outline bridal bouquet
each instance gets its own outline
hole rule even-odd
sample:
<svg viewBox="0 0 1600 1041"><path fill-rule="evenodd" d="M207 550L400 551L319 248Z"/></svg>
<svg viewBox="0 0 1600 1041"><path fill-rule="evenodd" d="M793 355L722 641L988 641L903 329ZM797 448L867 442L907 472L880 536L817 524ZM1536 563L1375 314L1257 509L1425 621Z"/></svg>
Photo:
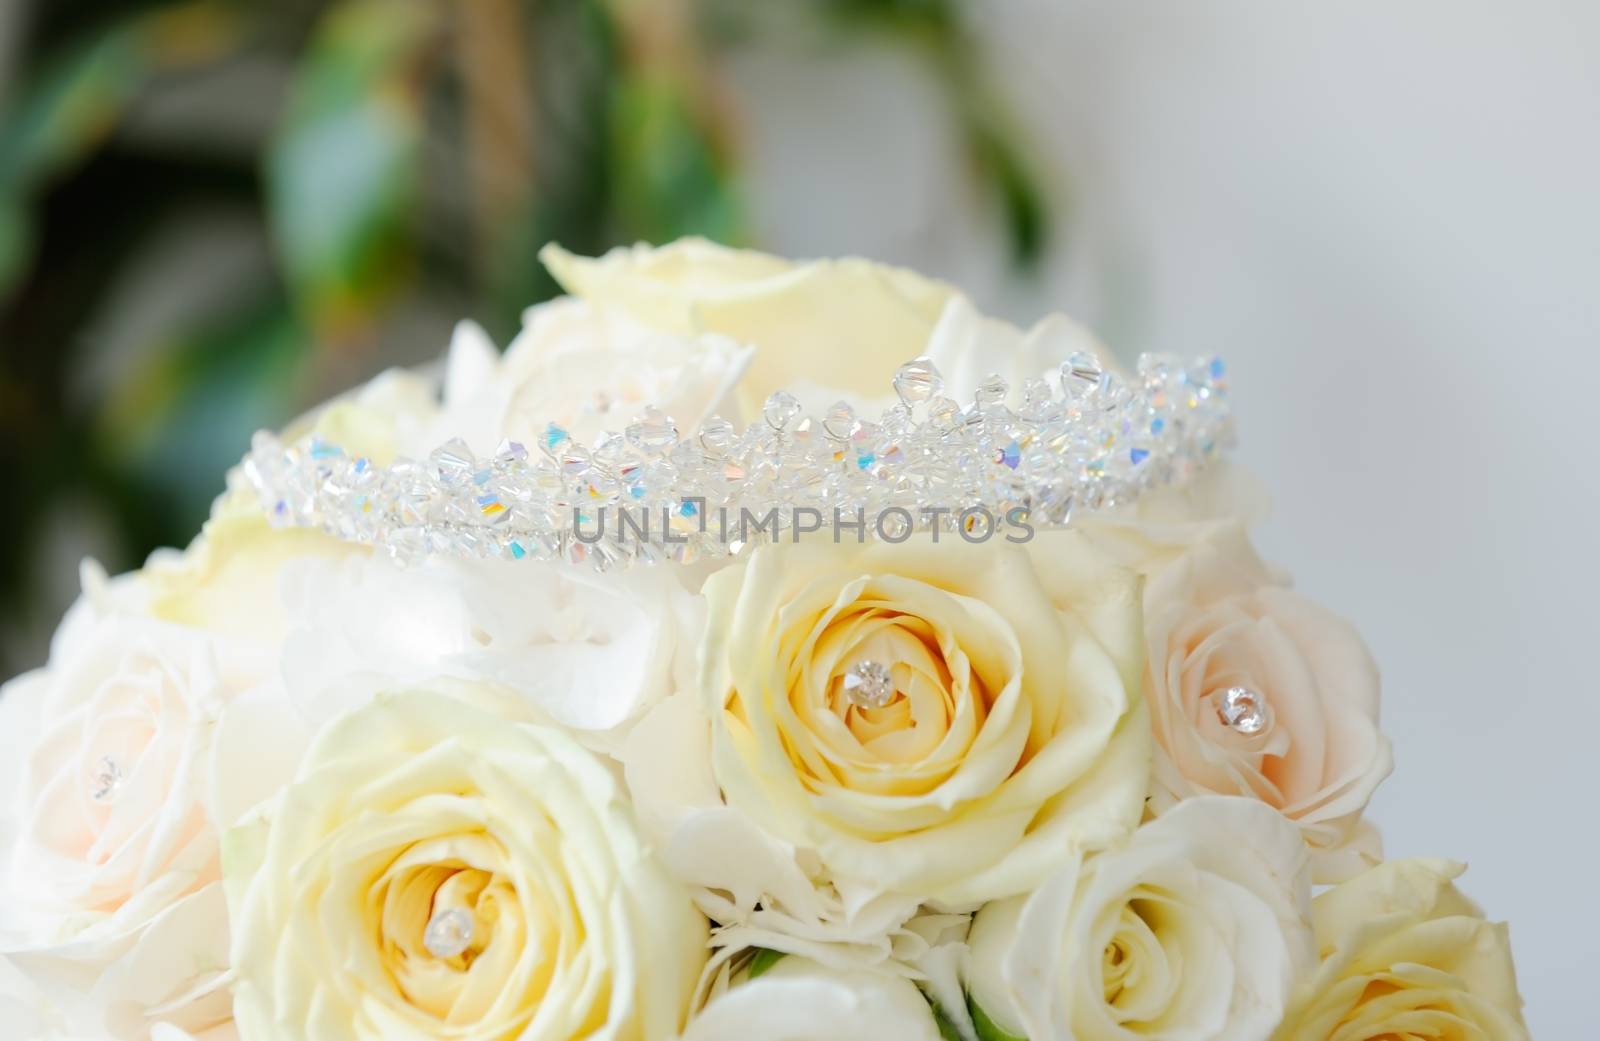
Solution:
<svg viewBox="0 0 1600 1041"><path fill-rule="evenodd" d="M687 241L584 259L551 246L544 260L570 295L533 308L505 353L464 324L436 372L390 371L252 446L195 542L114 579L91 563L43 668L9 682L0 696L0 1037L299 1041L1005 1041L1513 1041L1527 1038L1506 934L1455 888L1460 864L1386 860L1363 808L1391 768L1375 667L1353 628L1298 592L1250 546L1263 496L1225 456L1233 430L1222 362L1151 356L1124 372L1079 325L1055 315L1026 331L984 316L950 286L857 259L804 264Z"/></svg>

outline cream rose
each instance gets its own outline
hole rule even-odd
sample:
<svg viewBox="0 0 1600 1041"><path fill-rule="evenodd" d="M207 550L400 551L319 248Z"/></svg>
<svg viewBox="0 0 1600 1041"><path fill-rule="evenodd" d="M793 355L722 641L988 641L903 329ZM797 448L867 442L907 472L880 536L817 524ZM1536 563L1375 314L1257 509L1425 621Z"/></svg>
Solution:
<svg viewBox="0 0 1600 1041"><path fill-rule="evenodd" d="M280 646L293 623L284 606L284 582L297 571L313 570L346 557L371 555L371 549L306 528L274 528L251 493L234 492L224 497L198 537L182 552L158 551L135 580L146 590L148 613L158 619L211 632L228 639L272 650Z"/></svg>
<svg viewBox="0 0 1600 1041"><path fill-rule="evenodd" d="M1161 813L1179 800L1202 794L1238 794L1260 799L1297 823L1313 851L1317 881L1332 882L1348 877L1379 857L1377 833L1360 818L1371 795L1393 766L1389 743L1378 729L1379 681L1372 659L1353 628L1323 608L1283 587L1256 556L1240 528L1231 528L1215 534L1149 580L1145 595L1149 667L1146 688L1157 751L1153 808ZM1223 718L1230 690L1248 691L1247 713L1232 727Z"/></svg>
<svg viewBox="0 0 1600 1041"><path fill-rule="evenodd" d="M785 958L756 978L740 982L718 996L685 1028L680 1041L939 1041L941 1036L930 1006L912 982L895 976L830 969L799 957Z"/></svg>
<svg viewBox="0 0 1600 1041"><path fill-rule="evenodd" d="M1148 768L1148 733L1138 697L1139 628L1137 588L1131 575L1107 563L1073 532L1039 536L1029 547L920 537L902 544L768 546L706 583L710 623L703 655L702 706L710 718L714 778L729 805L764 830L811 856L827 876L862 888L954 903L983 901L1028 890L1071 850L1112 842L1130 830L1140 814Z"/></svg>
<svg viewBox="0 0 1600 1041"><path fill-rule="evenodd" d="M1529 1035L1523 1020L1506 925L1484 922L1480 911L1451 884L1464 868L1442 861L1408 860L1383 864L1317 897L1313 910L1322 963L1297 1006L1275 1036L1275 1041L1469 1041L1527 1041Z"/></svg>
<svg viewBox="0 0 1600 1041"><path fill-rule="evenodd" d="M1016 1038L1055 1041L1264 1041L1280 1022L1298 976L1311 970L1315 957L1310 921L1310 878L1305 849L1293 827L1260 803L1236 797L1193 800L1139 829L1125 846L1070 862L1032 895L989 904L976 915L970 934L967 974L978 1035L988 1041Z"/></svg>
<svg viewBox="0 0 1600 1041"><path fill-rule="evenodd" d="M600 762L558 730L518 722L518 701L505 691L440 682L435 689L383 694L320 733L281 799L224 839L224 870L234 925L235 1018L244 1041L422 1038L545 1041L591 1038L642 1041L671 1037L682 1027L705 956L706 922L639 839L621 790Z"/></svg>
<svg viewBox="0 0 1600 1041"><path fill-rule="evenodd" d="M14 967L12 986L0 983L50 1033L144 1039L158 1022L197 1030L227 1019L230 999L220 981L228 965L225 903L220 882L218 835L235 814L270 788L275 753L294 744L279 722L285 702L261 684L270 664L236 648L221 648L203 633L138 617L93 615L92 607L57 644L47 668L8 684L0 694L0 835L5 853L3 894L0 898L0 958ZM267 747L240 744L241 729Z"/></svg>
<svg viewBox="0 0 1600 1041"><path fill-rule="evenodd" d="M797 263L752 251L730 249L690 237L656 249L644 245L616 249L597 259L577 257L552 244L540 256L564 289L587 302L617 308L656 330L677 335L718 334L755 348L754 359L737 392L745 415L757 415L767 395L784 388L823 408L841 394L856 402L882 397L899 365L921 354L945 304L956 293L952 288L909 271L854 258Z"/></svg>

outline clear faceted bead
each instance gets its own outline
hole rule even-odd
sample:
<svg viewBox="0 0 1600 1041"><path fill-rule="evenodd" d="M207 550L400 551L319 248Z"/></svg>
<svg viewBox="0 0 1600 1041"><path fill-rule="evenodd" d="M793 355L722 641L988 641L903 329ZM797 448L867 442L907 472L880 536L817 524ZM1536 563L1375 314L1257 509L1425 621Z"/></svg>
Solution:
<svg viewBox="0 0 1600 1041"><path fill-rule="evenodd" d="M1050 386L1045 380L1035 377L1025 380L1022 389L1023 402L1021 414L1027 419L1035 421L1043 421L1052 417L1057 408L1057 404Z"/></svg>
<svg viewBox="0 0 1600 1041"><path fill-rule="evenodd" d="M1071 401L1082 401L1104 387L1106 374L1098 358L1090 352L1075 352L1061 365L1060 374L1062 389L1066 398Z"/></svg>
<svg viewBox="0 0 1600 1041"><path fill-rule="evenodd" d="M457 957L469 948L474 937L475 923L473 913L466 908L454 907L436 912L429 921L424 931L423 942L425 948L436 958L449 959Z"/></svg>
<svg viewBox="0 0 1600 1041"><path fill-rule="evenodd" d="M629 426L625 433L628 442L640 451L650 454L659 454L669 451L678 441L678 430L673 420L658 409L648 407L639 420Z"/></svg>
<svg viewBox="0 0 1600 1041"><path fill-rule="evenodd" d="M766 399L763 411L764 419L771 428L781 431L785 430L801 414L801 405L794 396L785 391L778 391Z"/></svg>
<svg viewBox="0 0 1600 1041"><path fill-rule="evenodd" d="M1247 736L1261 733L1271 726L1273 719L1271 707L1260 693L1244 686L1233 686L1223 691L1217 698L1217 711L1222 722L1234 731Z"/></svg>
<svg viewBox="0 0 1600 1041"><path fill-rule="evenodd" d="M889 704L895 696L895 686L890 667L874 660L864 660L852 665L843 678L843 688L850 701L861 708L880 708Z"/></svg>
<svg viewBox="0 0 1600 1041"><path fill-rule="evenodd" d="M1140 355L1137 362L1137 372L1147 386L1166 383L1182 368L1182 360L1170 354L1152 353L1145 353Z"/></svg>
<svg viewBox="0 0 1600 1041"><path fill-rule="evenodd" d="M621 463L628 455L627 449L629 442L624 435L606 431L595 438L591 453L593 459L605 466L614 467Z"/></svg>
<svg viewBox="0 0 1600 1041"><path fill-rule="evenodd" d="M1010 387L1006 380L998 374L990 374L977 386L975 394L975 403L980 409L984 409L1003 404Z"/></svg>
<svg viewBox="0 0 1600 1041"><path fill-rule="evenodd" d="M592 458L589 452L581 446L573 445L569 444L569 448L560 456L559 463L563 472L572 476L577 476L587 473L591 467Z"/></svg>
<svg viewBox="0 0 1600 1041"><path fill-rule="evenodd" d="M702 424L699 435L700 444L709 454L718 455L725 454L733 448L737 442L737 434L733 423L723 417L713 415Z"/></svg>
<svg viewBox="0 0 1600 1041"><path fill-rule="evenodd" d="M855 410L846 402L840 399L832 405L823 421L823 428L828 437L837 440L846 440L851 436L856 424Z"/></svg>
<svg viewBox="0 0 1600 1041"><path fill-rule="evenodd" d="M939 397L932 400L929 405L928 416L930 425L938 432L947 434L957 429L962 423L962 410L954 400L944 397Z"/></svg>
<svg viewBox="0 0 1600 1041"><path fill-rule="evenodd" d="M476 468L474 459L470 450L464 441L455 437L438 448L430 455L429 460L440 483L448 487L464 483L470 479Z"/></svg>
<svg viewBox="0 0 1600 1041"><path fill-rule="evenodd" d="M893 379L893 386L902 403L909 407L929 400L943 392L943 379L936 366L928 358L919 358L901 365Z"/></svg>
<svg viewBox="0 0 1600 1041"><path fill-rule="evenodd" d="M553 457L559 453L570 440L570 435L564 428L553 422L549 422L540 441L540 447L549 455Z"/></svg>

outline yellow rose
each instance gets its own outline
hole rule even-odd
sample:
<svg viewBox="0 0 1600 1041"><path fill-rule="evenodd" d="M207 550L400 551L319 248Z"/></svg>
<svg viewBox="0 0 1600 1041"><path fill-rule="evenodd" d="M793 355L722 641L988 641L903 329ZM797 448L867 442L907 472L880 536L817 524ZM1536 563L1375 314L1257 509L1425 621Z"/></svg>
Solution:
<svg viewBox="0 0 1600 1041"><path fill-rule="evenodd" d="M1321 955L1321 966L1295 1010L1275 1036L1278 1041L1485 1041L1527 1041L1506 926L1484 921L1479 910L1452 885L1463 866L1442 861L1410 860L1382 864L1316 898L1312 909Z"/></svg>
<svg viewBox="0 0 1600 1041"><path fill-rule="evenodd" d="M937 546L924 536L901 544L768 546L706 583L710 627L703 653L703 703L711 718L713 773L729 804L758 826L815 855L831 878L950 903L983 901L1026 891L1039 883L1069 850L1105 844L1126 835L1138 820L1148 776L1150 739L1137 688L1141 657L1138 587L1132 575L1108 563L1073 532L1038 537L1027 549L994 541L971 545L947 534Z"/></svg>
<svg viewBox="0 0 1600 1041"><path fill-rule="evenodd" d="M694 237L656 248L643 245L615 249L600 258L581 258L551 244L540 257L564 290L591 303L614 306L647 325L672 335L720 334L755 348L755 357L738 390L744 415L757 415L765 398L780 388L800 392L810 383L854 399L871 400L884 396L899 365L923 353L944 306L956 290L911 271L853 258L797 263L753 251L729 249Z"/></svg>
<svg viewBox="0 0 1600 1041"><path fill-rule="evenodd" d="M447 1038L457 1041L561 1041L602 1037L619 1041L669 1039L682 1027L705 954L707 923L638 838L623 792L600 762L559 731L521 722L493 689L452 684L453 698L427 689L387 694L335 722L318 737L279 803L224 836L223 871L234 928L235 1018L244 1041L312 1041Z"/></svg>

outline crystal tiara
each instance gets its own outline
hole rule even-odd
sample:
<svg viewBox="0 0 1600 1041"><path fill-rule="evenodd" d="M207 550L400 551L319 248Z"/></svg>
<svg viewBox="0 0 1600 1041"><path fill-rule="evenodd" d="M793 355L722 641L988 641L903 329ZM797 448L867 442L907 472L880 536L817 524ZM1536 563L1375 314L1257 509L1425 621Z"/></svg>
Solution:
<svg viewBox="0 0 1600 1041"><path fill-rule="evenodd" d="M405 564L433 557L556 560L608 570L633 564L736 556L752 543L808 537L899 542L918 531L947 532L973 542L999 536L1025 542L1036 527L1065 527L1076 513L1130 502L1146 489L1186 480L1233 443L1223 362L1144 354L1131 381L1122 379L1091 354L1078 353L1062 364L1057 387L1042 379L1027 379L1011 409L1008 383L998 375L985 378L966 407L943 395L943 378L926 357L907 362L892 379L899 402L871 422L840 401L819 418L808 415L794 396L781 390L766 400L761 418L743 430L715 415L685 438L672 418L650 407L621 433L603 433L586 446L552 422L532 448L506 441L492 458L475 457L463 441L451 440L422 460L402 459L382 468L314 435L286 445L269 433L259 432L232 480L255 490L274 525L314 528L349 541L380 547Z"/></svg>

